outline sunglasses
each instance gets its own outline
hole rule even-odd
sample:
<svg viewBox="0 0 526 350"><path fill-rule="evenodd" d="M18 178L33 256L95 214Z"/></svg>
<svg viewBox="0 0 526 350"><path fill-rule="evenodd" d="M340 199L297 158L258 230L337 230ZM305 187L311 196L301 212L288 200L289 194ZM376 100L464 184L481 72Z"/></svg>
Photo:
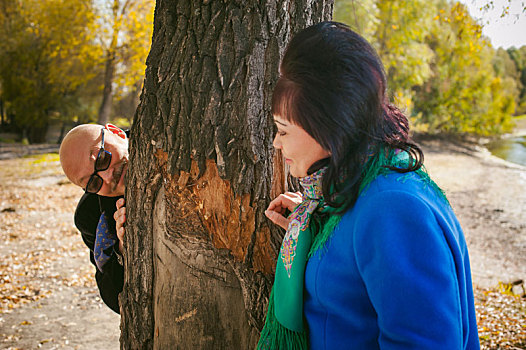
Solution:
<svg viewBox="0 0 526 350"><path fill-rule="evenodd" d="M95 194L100 191L103 184L103 178L97 173L99 172L107 170L111 162L112 154L104 149L104 127L101 130L101 147L98 153L94 166L94 173L90 177L86 186L85 191L87 193L91 193Z"/></svg>

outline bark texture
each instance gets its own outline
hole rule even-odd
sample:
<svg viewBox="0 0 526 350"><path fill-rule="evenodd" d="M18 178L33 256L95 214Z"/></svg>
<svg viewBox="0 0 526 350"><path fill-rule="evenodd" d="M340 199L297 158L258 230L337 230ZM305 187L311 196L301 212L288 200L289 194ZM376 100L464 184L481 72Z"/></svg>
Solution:
<svg viewBox="0 0 526 350"><path fill-rule="evenodd" d="M121 347L125 349L248 349L254 347L264 322L276 257L283 233L266 220L263 213L270 199L286 189L285 169L280 155L272 150L274 131L270 109L272 89L278 76L278 65L286 44L293 33L313 23L331 18L333 1L270 1L181 1L157 0L152 46L148 60L144 87L132 129L127 194L126 278L121 300Z"/></svg>

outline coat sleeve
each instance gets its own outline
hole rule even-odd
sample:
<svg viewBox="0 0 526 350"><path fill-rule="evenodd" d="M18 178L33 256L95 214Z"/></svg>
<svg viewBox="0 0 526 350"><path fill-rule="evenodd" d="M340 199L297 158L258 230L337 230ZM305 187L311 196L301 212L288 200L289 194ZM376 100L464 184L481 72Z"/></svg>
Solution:
<svg viewBox="0 0 526 350"><path fill-rule="evenodd" d="M462 314L459 289L453 252L457 247L447 242L446 233L437 220L436 213L428 204L418 197L406 192L390 190L378 193L367 199L366 209L359 214L354 236L355 256L359 271L377 315L380 332L378 340L381 349L420 349L463 349L465 338L462 333Z"/></svg>
<svg viewBox="0 0 526 350"><path fill-rule="evenodd" d="M75 224L81 233L82 239L90 251L90 261L96 268L95 277L100 295L105 304L118 314L119 312L118 294L122 291L124 279L124 271L123 266L119 263L115 249L111 249L112 253L109 259L104 266L104 272L102 272L96 267L94 256L94 244L96 236L96 229L100 216L100 210L97 195L85 194L80 200L75 213ZM108 223L111 229L115 230L115 222L113 219L113 212L107 213ZM111 207L111 203L104 203L107 208Z"/></svg>

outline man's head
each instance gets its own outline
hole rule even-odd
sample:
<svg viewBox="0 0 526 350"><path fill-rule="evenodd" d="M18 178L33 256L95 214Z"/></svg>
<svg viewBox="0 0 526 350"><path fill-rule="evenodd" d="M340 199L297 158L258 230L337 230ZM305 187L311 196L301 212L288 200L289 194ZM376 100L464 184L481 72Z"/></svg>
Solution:
<svg viewBox="0 0 526 350"><path fill-rule="evenodd" d="M100 125L90 124L83 124L72 129L65 137L60 147L59 153L61 165L65 174L71 182L85 189L91 176L95 173L95 162L101 149L102 135L102 129L104 129L104 149L111 153L111 161L107 169L96 172L102 179L103 183L97 194L110 197L123 195L125 189L124 176L127 169L128 157L128 140L122 130L108 123L105 127Z"/></svg>

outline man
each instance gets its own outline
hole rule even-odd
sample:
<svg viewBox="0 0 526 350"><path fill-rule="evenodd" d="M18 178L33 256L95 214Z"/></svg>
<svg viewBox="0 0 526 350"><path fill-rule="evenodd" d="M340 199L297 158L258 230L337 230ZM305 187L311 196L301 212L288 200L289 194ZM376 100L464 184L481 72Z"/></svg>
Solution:
<svg viewBox="0 0 526 350"><path fill-rule="evenodd" d="M125 213L124 200L125 183L124 179L128 164L128 138L125 132L119 128L111 124L105 126L90 124L84 124L74 128L67 134L62 143L59 152L61 165L65 174L72 183L84 189L85 193L81 198L75 212L75 224L81 233L84 242L90 250L90 259L96 268L96 279L102 300L114 311L119 313L118 295L122 291L124 276L122 261Z"/></svg>

